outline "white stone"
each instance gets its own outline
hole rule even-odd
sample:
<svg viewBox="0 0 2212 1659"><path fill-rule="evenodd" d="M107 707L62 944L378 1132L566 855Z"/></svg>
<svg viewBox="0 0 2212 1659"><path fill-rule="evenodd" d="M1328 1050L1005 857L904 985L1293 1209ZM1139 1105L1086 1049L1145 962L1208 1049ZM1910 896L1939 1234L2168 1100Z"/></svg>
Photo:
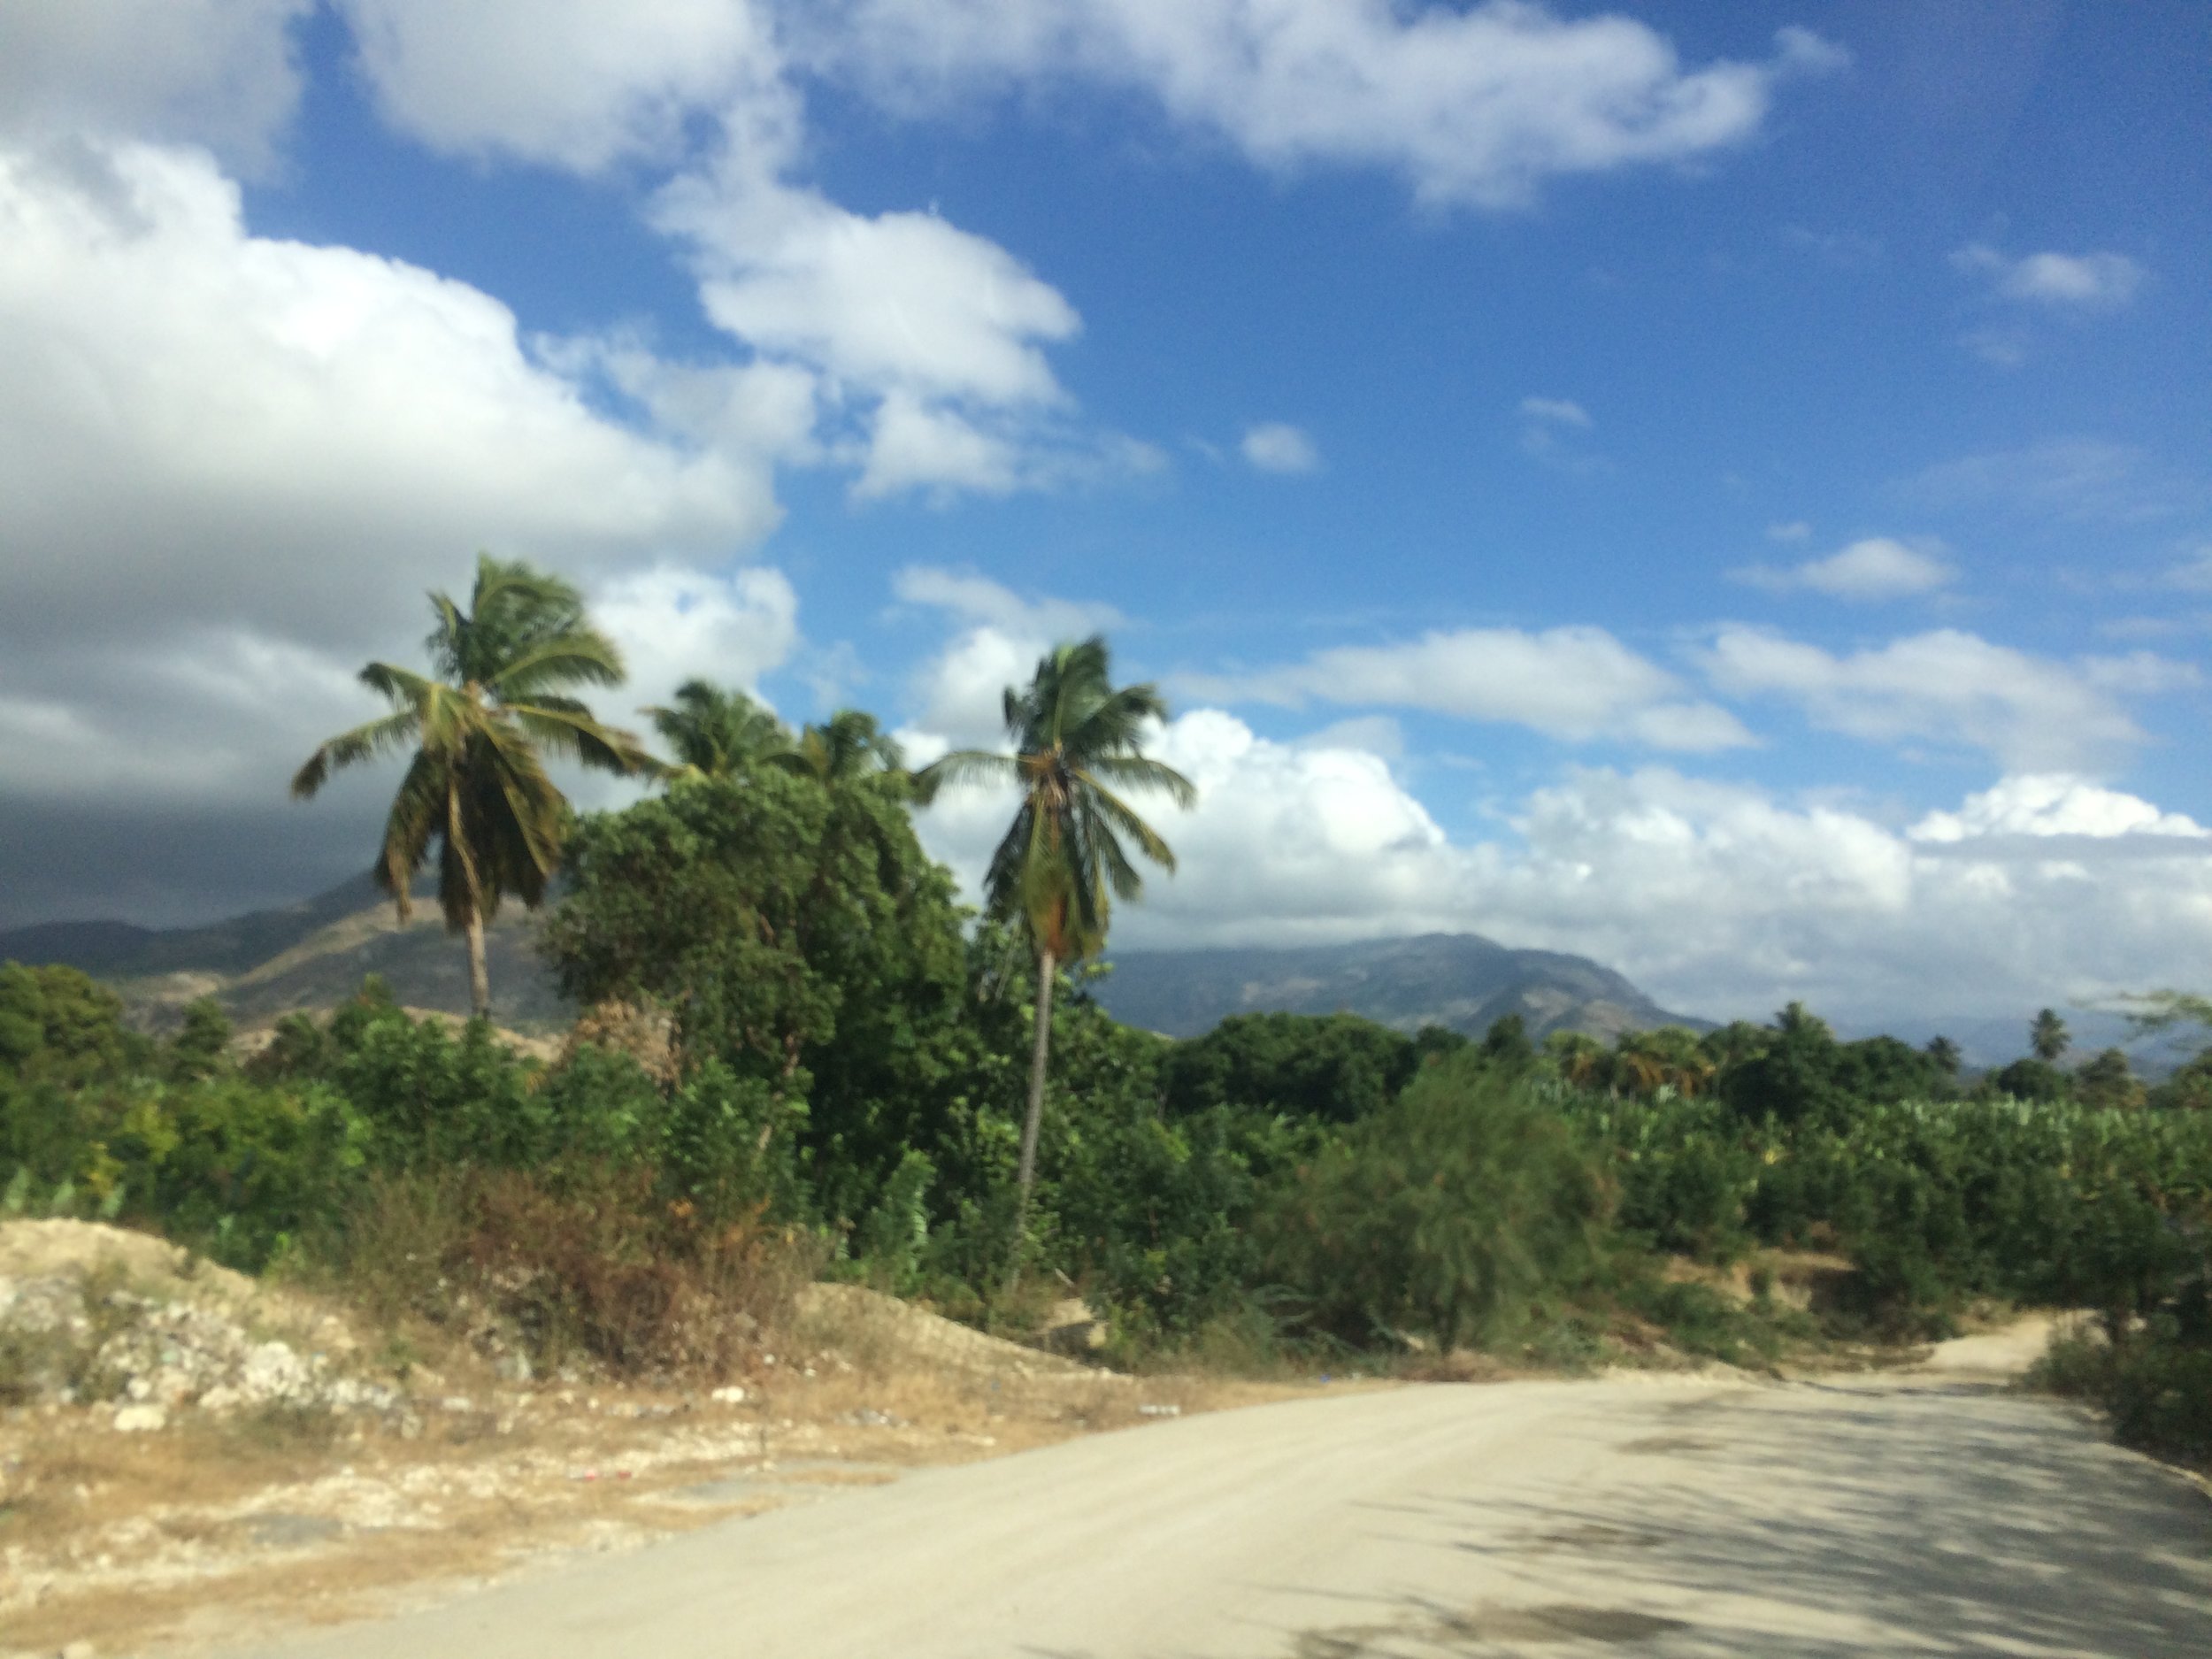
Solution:
<svg viewBox="0 0 2212 1659"><path fill-rule="evenodd" d="M151 1432L162 1430L166 1425L167 1415L164 1409L157 1405L141 1403L124 1406L117 1411L112 1426L119 1432Z"/></svg>
<svg viewBox="0 0 2212 1659"><path fill-rule="evenodd" d="M746 1390L741 1386L730 1385L714 1389L709 1397L716 1402L733 1405L743 1403L747 1398Z"/></svg>

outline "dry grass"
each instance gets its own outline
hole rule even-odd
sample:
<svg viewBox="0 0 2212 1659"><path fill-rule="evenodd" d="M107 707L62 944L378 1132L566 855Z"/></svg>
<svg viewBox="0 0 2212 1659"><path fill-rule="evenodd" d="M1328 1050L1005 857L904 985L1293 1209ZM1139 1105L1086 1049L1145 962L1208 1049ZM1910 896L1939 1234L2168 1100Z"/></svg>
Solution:
<svg viewBox="0 0 2212 1659"><path fill-rule="evenodd" d="M1187 1414L1294 1396L1302 1387L1173 1375L1130 1379L956 1329L889 1300L841 1290L809 1303L772 1365L763 1356L739 1405L647 1386L500 1385L464 1351L438 1351L438 1388L470 1392L472 1411L426 1410L417 1439L354 1427L317 1434L300 1418L192 1419L164 1434L120 1435L103 1426L105 1413L19 1411L0 1420L0 1624L10 1645L36 1650L89 1640L102 1651L195 1647L303 1623L333 1623L442 1596L550 1552L627 1548L732 1516L758 1513L832 1487L880 1484L907 1468L978 1460L1149 1421L1146 1405Z"/></svg>

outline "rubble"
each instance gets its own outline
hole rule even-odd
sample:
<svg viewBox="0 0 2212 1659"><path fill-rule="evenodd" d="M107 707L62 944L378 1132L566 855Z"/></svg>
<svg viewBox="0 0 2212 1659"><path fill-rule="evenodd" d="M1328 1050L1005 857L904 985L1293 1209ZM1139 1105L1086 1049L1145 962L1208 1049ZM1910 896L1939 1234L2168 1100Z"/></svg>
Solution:
<svg viewBox="0 0 2212 1659"><path fill-rule="evenodd" d="M180 1272L134 1271L131 1251L58 1250L43 1260L19 1247L8 1252L0 1272L0 1402L21 1406L114 1404L111 1425L120 1432L157 1432L187 1409L214 1413L273 1409L391 1414L405 1403L399 1388L355 1375L326 1348L304 1348L296 1332L287 1340L264 1327L253 1300L239 1295L231 1277L209 1270L203 1297L193 1294L198 1279Z"/></svg>

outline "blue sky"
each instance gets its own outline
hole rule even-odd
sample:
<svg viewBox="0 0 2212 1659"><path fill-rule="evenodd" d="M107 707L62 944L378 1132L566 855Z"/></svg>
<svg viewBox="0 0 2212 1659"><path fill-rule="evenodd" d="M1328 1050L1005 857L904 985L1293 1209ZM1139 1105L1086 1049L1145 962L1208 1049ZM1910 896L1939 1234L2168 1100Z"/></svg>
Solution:
<svg viewBox="0 0 2212 1659"><path fill-rule="evenodd" d="M1160 741L1206 795L1171 832L1184 869L1119 926L1130 944L1300 941L1448 928L1598 956L1695 1012L1758 1015L1796 995L1858 1021L2000 1012L2200 979L2212 944L2203 639L2212 608L2211 12L2200 4L1394 5L1367 0L655 0L618 12L576 0L29 0L0 16L0 823L13 852L0 924L94 913L181 922L296 896L361 865L388 780L365 778L305 813L281 801L283 779L319 737L369 712L350 671L416 649L426 586L461 587L479 545L572 574L631 651L637 703L694 672L756 687L794 721L854 701L899 724L916 752L988 739L996 691L1056 636L1104 627L1126 674L1160 680L1179 712ZM968 798L924 819L932 847L972 875L1004 803Z"/></svg>

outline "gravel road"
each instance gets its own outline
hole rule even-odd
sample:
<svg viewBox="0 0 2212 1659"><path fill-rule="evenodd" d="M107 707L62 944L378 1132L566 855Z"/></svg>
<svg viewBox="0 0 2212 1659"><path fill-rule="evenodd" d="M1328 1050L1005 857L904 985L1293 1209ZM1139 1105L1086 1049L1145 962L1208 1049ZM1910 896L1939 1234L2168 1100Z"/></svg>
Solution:
<svg viewBox="0 0 2212 1659"><path fill-rule="evenodd" d="M2212 1651L2212 1504L2181 1479L2112 1448L2071 1409L1944 1375L1775 1385L1632 1379L1370 1391L1194 1417L826 1495L757 1518L725 1523L630 1555L571 1560L427 1611L259 1649L291 1659L1441 1659L1441 1655L1601 1654L1804 1659L1880 1655L2131 1655L2133 1659L2202 1659Z"/></svg>

